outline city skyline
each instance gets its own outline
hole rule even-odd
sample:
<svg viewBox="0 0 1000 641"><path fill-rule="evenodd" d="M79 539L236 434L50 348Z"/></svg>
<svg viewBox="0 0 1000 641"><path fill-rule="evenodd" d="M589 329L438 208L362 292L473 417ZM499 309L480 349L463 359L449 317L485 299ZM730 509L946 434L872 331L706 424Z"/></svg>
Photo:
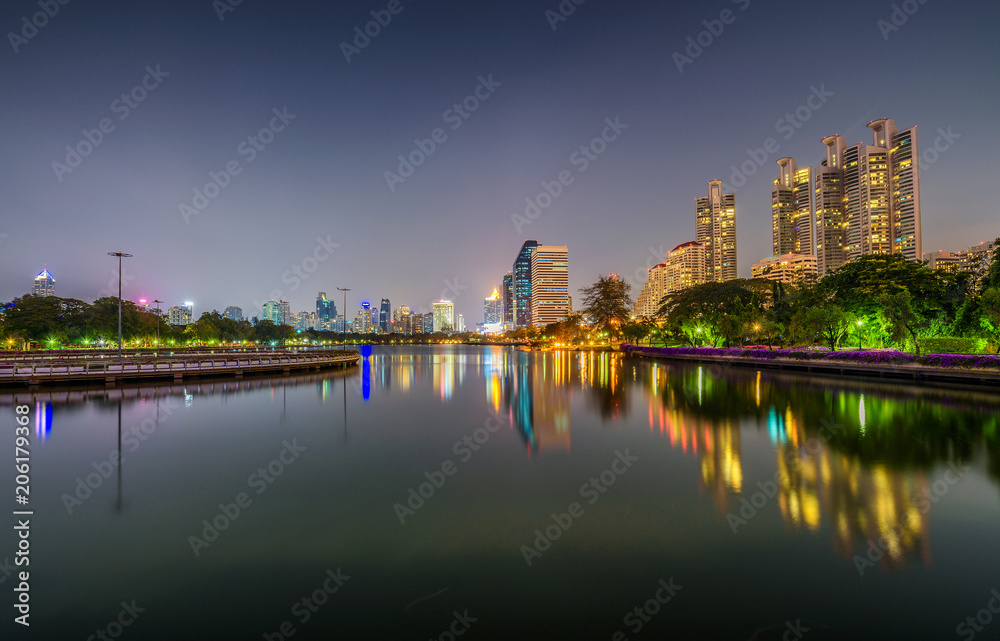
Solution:
<svg viewBox="0 0 1000 641"><path fill-rule="evenodd" d="M581 5L565 22L549 23L544 8L527 2L474 10L459 3L406 7L371 44L346 61L341 44L371 17L367 2L295 7L242 5L220 18L210 4L181 2L151 9L95 3L83 10L69 6L15 50L2 72L9 85L23 88L9 102L11 164L0 180L8 197L0 237L6 260L0 279L0 299L26 294L23 280L46 264L59 278L58 295L90 301L117 287L105 251L126 250L124 297L196 302L198 309L245 308L276 298L305 311L316 292L351 286L355 299L403 301L418 307L448 295L466 318L478 317L478 299L495 284L512 244L531 238L553 238L574 248L573 293L610 271L627 274L661 262L669 249L696 237L688 212L707 181L718 178L735 190L739 221L738 275L749 278L751 265L770 253L770 191L775 160L786 156L815 168L820 140L834 132L850 143L870 139L867 123L887 116L920 130L923 247L955 251L995 237L995 208L981 186L991 178L997 87L977 80L968 60L996 59L989 17L998 9L964 3L926 4L897 29L880 28L893 9L855 2L822 21L795 16L784 7L742 1L731 6L735 20L705 48L696 43L724 6ZM820 61L787 52L810 50L818 32L848 34L859 44ZM421 270L398 270L392 260L372 261L374 238L381 256L414 256L417 244L449 247L421 257ZM391 190L385 172L401 175L399 157L421 159L418 142L432 154ZM892 66L876 83L856 83L856 73L874 58ZM34 4L0 8L0 21L13 33ZM426 33L451 32L446 52L426 46ZM118 42L131 52L127 58L104 57L101 42ZM740 107L708 89L721 76ZM107 247L92 252L86 239L98 229ZM524 216L527 198L539 213L515 225L512 215ZM418 225L386 225L386 220L420 219ZM222 175L229 161L238 162L240 174ZM91 152L74 161L65 147ZM185 219L180 209L185 204L199 212ZM296 44L306 39L314 43L308 53ZM781 31L780 43L760 36ZM447 139L432 141L439 124ZM777 67L787 80L770 81ZM239 279L217 278L238 269Z"/></svg>

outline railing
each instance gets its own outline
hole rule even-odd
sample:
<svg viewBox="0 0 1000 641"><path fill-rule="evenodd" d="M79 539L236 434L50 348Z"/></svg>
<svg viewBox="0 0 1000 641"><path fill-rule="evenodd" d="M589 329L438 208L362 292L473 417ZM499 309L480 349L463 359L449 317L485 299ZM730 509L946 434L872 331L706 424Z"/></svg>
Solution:
<svg viewBox="0 0 1000 641"><path fill-rule="evenodd" d="M25 364L14 362L0 362L0 382L43 380L68 380L99 377L137 377L171 375L175 376L193 373L223 373L244 370L296 369L356 362L359 357L357 352L328 353L322 354L266 356L211 358L195 357L191 355L165 360L87 360L82 362L72 359L59 363L42 361Z"/></svg>

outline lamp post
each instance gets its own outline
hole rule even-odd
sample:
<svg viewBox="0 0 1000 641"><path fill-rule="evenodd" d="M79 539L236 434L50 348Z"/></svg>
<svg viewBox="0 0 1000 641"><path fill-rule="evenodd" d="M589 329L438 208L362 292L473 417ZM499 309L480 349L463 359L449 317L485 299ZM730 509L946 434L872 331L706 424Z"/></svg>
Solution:
<svg viewBox="0 0 1000 641"><path fill-rule="evenodd" d="M343 335L343 348L346 352L346 308L347 292L352 290L349 288L343 288L337 287L338 291L344 292L344 305L343 312L344 320L342 325Z"/></svg>
<svg viewBox="0 0 1000 641"><path fill-rule="evenodd" d="M858 331L859 347L859 351L862 351L862 337L861 328L863 324L864 320L859 320L857 321Z"/></svg>
<svg viewBox="0 0 1000 641"><path fill-rule="evenodd" d="M281 305L282 315L282 344L284 350L286 347L286 313L285 313L287 302L279 299L279 304Z"/></svg>
<svg viewBox="0 0 1000 641"><path fill-rule="evenodd" d="M118 296L118 358L121 359L122 333L122 312L121 285L122 261L124 257L132 257L131 254L119 252L109 252L108 255L120 258L119 259Z"/></svg>
<svg viewBox="0 0 1000 641"><path fill-rule="evenodd" d="M154 299L153 301L156 305L157 339L156 337L156 356L158 359L158 349L160 334L160 314L159 305L164 302L159 300Z"/></svg>

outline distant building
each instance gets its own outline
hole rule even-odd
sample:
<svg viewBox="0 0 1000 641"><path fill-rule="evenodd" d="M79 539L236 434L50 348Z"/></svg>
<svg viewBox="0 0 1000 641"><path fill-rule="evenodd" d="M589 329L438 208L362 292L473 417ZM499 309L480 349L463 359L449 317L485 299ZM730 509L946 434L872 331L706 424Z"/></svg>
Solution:
<svg viewBox="0 0 1000 641"><path fill-rule="evenodd" d="M461 314L457 314L456 321L455 331L460 333L465 332L465 325L464 316Z"/></svg>
<svg viewBox="0 0 1000 641"><path fill-rule="evenodd" d="M568 263L568 246L537 245L531 255L531 324L539 327L565 319L569 314Z"/></svg>
<svg viewBox="0 0 1000 641"><path fill-rule="evenodd" d="M290 310L289 302L280 302L271 300L264 303L262 313L261 320L269 320L276 325L291 324L294 320Z"/></svg>
<svg viewBox="0 0 1000 641"><path fill-rule="evenodd" d="M411 314L408 306L404 305L393 311L393 333L408 335L413 334L411 319Z"/></svg>
<svg viewBox="0 0 1000 641"><path fill-rule="evenodd" d="M243 312L241 307L235 306L228 306L223 313L223 317L240 323L243 319Z"/></svg>
<svg viewBox="0 0 1000 641"><path fill-rule="evenodd" d="M312 328L310 320L311 313L306 311L300 311L294 315L293 326L296 331L301 332Z"/></svg>
<svg viewBox="0 0 1000 641"><path fill-rule="evenodd" d="M35 277L32 290L32 295L34 296L43 297L54 296L54 290L55 280L47 270L47 267Z"/></svg>
<svg viewBox="0 0 1000 641"><path fill-rule="evenodd" d="M455 325L454 307L453 302L443 300L438 302L433 303L432 324L433 322L433 332L448 332L455 331L456 323Z"/></svg>
<svg viewBox="0 0 1000 641"><path fill-rule="evenodd" d="M336 306L333 300L328 299L325 292L319 292L316 301L316 309L315 313L317 318L315 329L319 329L323 331L331 331L334 323L338 315Z"/></svg>
<svg viewBox="0 0 1000 641"><path fill-rule="evenodd" d="M354 324L354 332L362 334L377 333L379 329L379 310L372 307L369 302L362 302L362 308L356 316Z"/></svg>
<svg viewBox="0 0 1000 641"><path fill-rule="evenodd" d="M391 313L391 307L390 300L382 297L380 306L378 323L382 333L386 334L390 333Z"/></svg>
<svg viewBox="0 0 1000 641"><path fill-rule="evenodd" d="M191 307L185 306L172 306L167 310L168 324L176 326L185 326L192 323L192 311Z"/></svg>
<svg viewBox="0 0 1000 641"><path fill-rule="evenodd" d="M418 313L410 314L409 325L409 334L420 334L424 333L424 315Z"/></svg>
<svg viewBox="0 0 1000 641"><path fill-rule="evenodd" d="M421 327L423 333L434 333L434 315L431 311L422 315L422 323Z"/></svg>
<svg viewBox="0 0 1000 641"><path fill-rule="evenodd" d="M647 280L640 293L635 308L636 316L655 318L664 297L692 286L708 282L709 278L707 247L699 242L689 242L677 246L669 252L666 261L651 268L648 273Z"/></svg>
<svg viewBox="0 0 1000 641"><path fill-rule="evenodd" d="M782 255L763 259L752 266L752 279L767 279L783 283L796 285L815 282L817 278L817 260L814 255L808 254L789 253Z"/></svg>
<svg viewBox="0 0 1000 641"><path fill-rule="evenodd" d="M488 325L503 324L503 300L498 290L495 288L490 296L484 299L484 323Z"/></svg>
<svg viewBox="0 0 1000 641"><path fill-rule="evenodd" d="M532 295L531 258L538 244L536 240L525 240L515 260L512 273L513 299L513 321L515 328L528 327L532 321L531 309Z"/></svg>
<svg viewBox="0 0 1000 641"><path fill-rule="evenodd" d="M706 247L706 264L709 281L722 282L737 279L737 240L735 195L722 193L722 180L709 181L709 192L707 197L696 198L696 241Z"/></svg>
<svg viewBox="0 0 1000 641"><path fill-rule="evenodd" d="M941 269L950 273L966 272L972 275L970 283L973 289L979 290L989 269L993 254L996 248L995 241L988 241L957 252L942 250L924 254L923 259L931 269Z"/></svg>
<svg viewBox="0 0 1000 641"><path fill-rule="evenodd" d="M514 328L514 289L513 274L509 271L503 278L502 290L503 302L503 323L505 327Z"/></svg>

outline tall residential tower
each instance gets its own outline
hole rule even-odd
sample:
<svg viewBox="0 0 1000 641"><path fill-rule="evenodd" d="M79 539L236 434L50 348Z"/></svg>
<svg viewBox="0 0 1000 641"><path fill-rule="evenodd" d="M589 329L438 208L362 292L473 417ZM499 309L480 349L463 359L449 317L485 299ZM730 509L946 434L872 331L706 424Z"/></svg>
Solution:
<svg viewBox="0 0 1000 641"><path fill-rule="evenodd" d="M696 198L696 242L706 246L706 265L709 281L722 282L737 279L737 248L735 194L722 194L722 180L714 180L708 183L709 189L708 196Z"/></svg>

